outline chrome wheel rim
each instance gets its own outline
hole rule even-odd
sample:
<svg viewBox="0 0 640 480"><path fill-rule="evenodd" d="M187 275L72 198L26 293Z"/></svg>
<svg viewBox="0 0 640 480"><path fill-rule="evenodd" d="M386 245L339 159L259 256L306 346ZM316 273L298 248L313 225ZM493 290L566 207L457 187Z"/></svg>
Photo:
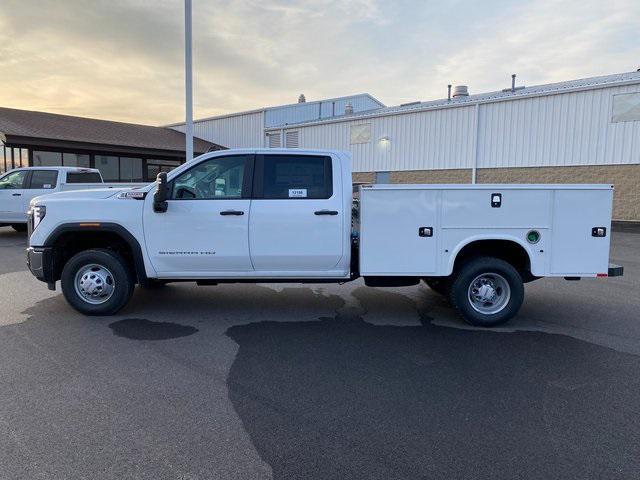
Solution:
<svg viewBox="0 0 640 480"><path fill-rule="evenodd" d="M74 284L76 292L81 299L90 304L97 305L107 302L112 296L115 290L115 281L111 272L104 266L97 264L89 264L79 269L75 276Z"/></svg>
<svg viewBox="0 0 640 480"><path fill-rule="evenodd" d="M511 293L509 284L504 277L496 273L483 273L475 278L470 284L468 291L468 299L473 309L482 314L487 315L497 314L505 308L509 302Z"/></svg>

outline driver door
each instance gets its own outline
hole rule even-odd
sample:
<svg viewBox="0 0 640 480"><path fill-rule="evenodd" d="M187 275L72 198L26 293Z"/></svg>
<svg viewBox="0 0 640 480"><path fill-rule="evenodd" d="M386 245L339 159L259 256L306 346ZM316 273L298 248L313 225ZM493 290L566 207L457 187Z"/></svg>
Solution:
<svg viewBox="0 0 640 480"><path fill-rule="evenodd" d="M26 209L24 195L25 197L25 185L28 171L24 170L17 170L7 174L0 179L0 222L26 222Z"/></svg>
<svg viewBox="0 0 640 480"><path fill-rule="evenodd" d="M147 252L156 271L162 278L213 278L253 271L249 253L248 227L254 155L230 155L213 157L198 163L172 180L169 185L171 192L167 211L163 213L154 212L152 194L145 203L144 228Z"/></svg>

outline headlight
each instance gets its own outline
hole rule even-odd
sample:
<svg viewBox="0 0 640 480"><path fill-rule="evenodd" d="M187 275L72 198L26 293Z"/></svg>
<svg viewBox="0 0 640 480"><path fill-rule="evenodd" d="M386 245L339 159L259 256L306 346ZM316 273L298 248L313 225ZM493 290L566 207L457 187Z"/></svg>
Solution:
<svg viewBox="0 0 640 480"><path fill-rule="evenodd" d="M44 218L46 214L46 207L44 206L35 206L33 207L32 208L33 230L35 230L39 224Z"/></svg>

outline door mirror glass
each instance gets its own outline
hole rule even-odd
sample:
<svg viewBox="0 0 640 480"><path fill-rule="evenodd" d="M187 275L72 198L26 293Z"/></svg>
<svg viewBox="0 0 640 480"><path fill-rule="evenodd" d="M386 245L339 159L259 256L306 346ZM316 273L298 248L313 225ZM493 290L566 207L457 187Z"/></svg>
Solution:
<svg viewBox="0 0 640 480"><path fill-rule="evenodd" d="M194 191L187 187L183 185L176 187L175 199L194 199L196 198L196 194Z"/></svg>
<svg viewBox="0 0 640 480"><path fill-rule="evenodd" d="M167 212L168 204L167 200L169 196L169 192L166 172L161 172L157 175L156 184L156 190L154 194L153 205L155 212L162 213Z"/></svg>

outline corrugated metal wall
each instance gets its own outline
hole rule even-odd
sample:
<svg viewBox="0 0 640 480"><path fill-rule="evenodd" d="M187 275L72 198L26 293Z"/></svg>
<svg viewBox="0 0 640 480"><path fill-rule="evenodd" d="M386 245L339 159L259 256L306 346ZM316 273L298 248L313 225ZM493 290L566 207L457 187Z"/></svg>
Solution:
<svg viewBox="0 0 640 480"><path fill-rule="evenodd" d="M356 95L333 100L328 100L320 102L313 102L289 105L267 109L265 112L265 127L267 128L316 120L318 119L344 115L347 102L351 103L355 112L366 111L382 107L382 106L368 95Z"/></svg>
<svg viewBox="0 0 640 480"><path fill-rule="evenodd" d="M611 123L613 94L640 92L640 85L605 88L482 104L478 106L478 134L477 168L625 164L640 163L640 121ZM298 127L300 148L329 148L352 151L355 171L417 170L471 168L475 161L476 119L476 106L465 106L444 109ZM371 123L371 140L367 143L350 145L350 126ZM379 140L388 136L389 142Z"/></svg>
<svg viewBox="0 0 640 480"><path fill-rule="evenodd" d="M249 113L194 122L194 135L201 138L229 148L244 148L263 147L264 143L263 122L263 111L257 111L259 112ZM184 133L185 129L184 124L171 127Z"/></svg>
<svg viewBox="0 0 640 480"><path fill-rule="evenodd" d="M639 85L603 88L584 91L480 105L478 168L505 167L598 165L640 163L640 121L612 123L612 101L615 94L640 91Z"/></svg>
<svg viewBox="0 0 640 480"><path fill-rule="evenodd" d="M474 122L474 106L451 109L357 120L348 122L332 123L299 128L299 146L306 148L327 148L352 151L354 171L373 171L458 168L471 168L473 155ZM350 145L350 125L371 124L371 140L367 143Z"/></svg>

